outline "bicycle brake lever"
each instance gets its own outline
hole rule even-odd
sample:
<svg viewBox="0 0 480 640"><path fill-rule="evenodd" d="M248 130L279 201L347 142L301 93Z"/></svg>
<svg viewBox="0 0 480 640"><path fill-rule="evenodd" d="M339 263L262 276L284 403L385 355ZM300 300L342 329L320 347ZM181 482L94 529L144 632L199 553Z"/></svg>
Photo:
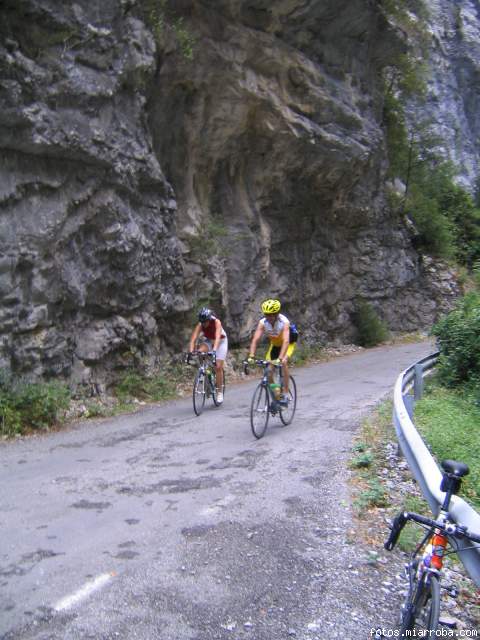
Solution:
<svg viewBox="0 0 480 640"><path fill-rule="evenodd" d="M389 536L384 545L384 549L391 551L395 546L398 540L400 534L407 520L405 513L401 513L395 517L392 523L391 531Z"/></svg>

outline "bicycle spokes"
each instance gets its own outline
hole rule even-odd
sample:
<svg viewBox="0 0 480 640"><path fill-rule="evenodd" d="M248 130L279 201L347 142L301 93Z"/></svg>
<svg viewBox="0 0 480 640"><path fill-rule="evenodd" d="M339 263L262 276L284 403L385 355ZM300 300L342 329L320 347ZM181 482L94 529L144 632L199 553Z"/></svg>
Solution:
<svg viewBox="0 0 480 640"><path fill-rule="evenodd" d="M289 391L287 395L287 401L286 405L280 402L280 418L282 422L285 426L291 423L295 414L297 397L296 392L296 384L293 376L290 376L289 385Z"/></svg>
<svg viewBox="0 0 480 640"><path fill-rule="evenodd" d="M195 414L199 416L203 410L205 404L206 394L206 381L205 376L201 370L199 370L196 375L193 387L193 405Z"/></svg>
<svg viewBox="0 0 480 640"><path fill-rule="evenodd" d="M257 387L254 393L251 405L251 426L253 434L257 438L261 438L264 434L266 430L269 418L270 410L270 405L267 387L264 384L260 383Z"/></svg>

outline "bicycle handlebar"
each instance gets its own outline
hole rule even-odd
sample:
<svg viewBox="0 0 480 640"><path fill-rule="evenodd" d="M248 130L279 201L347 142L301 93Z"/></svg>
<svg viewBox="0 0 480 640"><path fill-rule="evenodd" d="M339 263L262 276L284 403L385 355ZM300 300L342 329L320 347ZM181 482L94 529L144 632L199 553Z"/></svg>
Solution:
<svg viewBox="0 0 480 640"><path fill-rule="evenodd" d="M431 519L422 515L411 512L404 512L397 515L394 519L392 523L391 531L388 538L384 544L384 548L390 551L394 548L398 540L400 534L407 521L411 520L427 527L439 529L448 535L458 538L466 538L473 542L480 543L480 535L474 534L468 531L466 527L448 522L443 522Z"/></svg>
<svg viewBox="0 0 480 640"><path fill-rule="evenodd" d="M283 365L283 363L278 363L273 360L256 359L255 357L254 362L254 364L259 366L272 365L281 368ZM241 363L245 366L249 366L247 365L251 364L247 359Z"/></svg>
<svg viewBox="0 0 480 640"><path fill-rule="evenodd" d="M274 361L270 360L258 359L254 358L253 360L254 360L253 364L257 366L262 366L273 365L273 366L278 368L282 368L283 364L281 363L277 363ZM249 366L251 363L247 360L242 361L244 372L247 376L249 373Z"/></svg>

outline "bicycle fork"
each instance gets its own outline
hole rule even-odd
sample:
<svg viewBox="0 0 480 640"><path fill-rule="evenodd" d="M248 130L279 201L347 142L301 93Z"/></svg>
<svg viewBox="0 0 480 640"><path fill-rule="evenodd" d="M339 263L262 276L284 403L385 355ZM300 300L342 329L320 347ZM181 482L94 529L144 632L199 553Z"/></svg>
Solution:
<svg viewBox="0 0 480 640"><path fill-rule="evenodd" d="M412 594L415 584L419 585L423 581L428 582L430 573L439 576L443 566L443 560L448 540L444 534L436 530L429 538L422 555L422 559L415 559L404 566L406 576L409 580L409 592ZM404 608L404 618L409 624L416 614L416 608L423 603L409 599L408 603Z"/></svg>

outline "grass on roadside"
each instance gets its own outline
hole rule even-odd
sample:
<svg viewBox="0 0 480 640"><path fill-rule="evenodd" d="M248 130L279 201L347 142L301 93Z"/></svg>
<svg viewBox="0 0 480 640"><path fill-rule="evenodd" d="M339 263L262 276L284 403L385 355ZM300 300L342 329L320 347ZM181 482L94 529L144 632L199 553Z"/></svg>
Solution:
<svg viewBox="0 0 480 640"><path fill-rule="evenodd" d="M480 408L478 404L478 397L472 392L443 388L433 379L426 385L426 392L422 399L416 404L414 422L422 437L439 462L444 459L452 459L464 462L469 466L470 472L462 484L462 497L470 502L476 509L480 509Z"/></svg>
<svg viewBox="0 0 480 640"><path fill-rule="evenodd" d="M378 406L377 410L365 419L362 425L361 431L355 440L352 450L352 457L350 461L350 466L353 470L354 484L354 494L353 505L355 510L360 518L366 517L369 511L374 508L388 506L388 499L387 492L382 482L383 476L379 475L378 470L385 467L385 445L391 435L391 402L385 402Z"/></svg>
<svg viewBox="0 0 480 640"><path fill-rule="evenodd" d="M392 421L392 401L385 401L364 422L354 442L351 458L353 505L357 519L356 534L372 547L370 552L373 558L382 547L388 533L387 520L391 520L401 510L413 511L430 516L432 512L413 479L405 459L396 457L397 441ZM471 495L472 479L478 477L479 455L469 451L470 445L464 438L470 433L472 419L478 421L478 409L470 397L470 402L457 393L434 387L430 389L430 380L427 394L416 406L414 422L422 432L422 437L427 438L426 431L431 430L443 442L442 432L446 429L451 435L451 446L437 456L438 460L448 457L466 461L471 470L469 491ZM478 597L475 585L468 577L458 558L453 555L448 557L447 567L455 573L455 581L459 589L458 603L468 611L469 622L478 623ZM422 529L412 523L407 523L398 541L398 549L406 553L411 553L422 538ZM380 485L381 493L372 492L370 488ZM465 483L462 487L462 497L469 498L464 490ZM364 464L368 455L368 465ZM379 502L377 495L383 496ZM472 499L475 508L478 504Z"/></svg>

